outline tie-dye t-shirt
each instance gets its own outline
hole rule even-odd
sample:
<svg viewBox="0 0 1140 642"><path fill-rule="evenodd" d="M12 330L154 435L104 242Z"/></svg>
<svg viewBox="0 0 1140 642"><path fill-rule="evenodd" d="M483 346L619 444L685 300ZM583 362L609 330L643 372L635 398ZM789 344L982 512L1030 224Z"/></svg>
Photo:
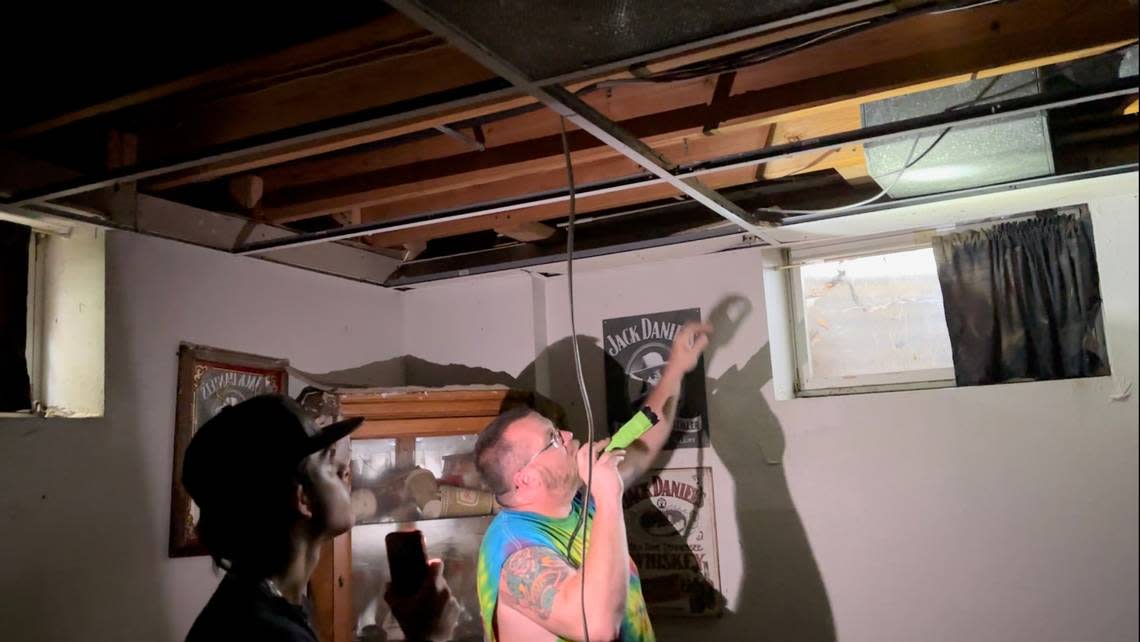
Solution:
<svg viewBox="0 0 1140 642"><path fill-rule="evenodd" d="M544 547L558 552L575 568L580 568L582 556L582 531L574 539L572 551L566 547L582 510L582 493L574 498L571 512L567 517L559 519L524 511L504 510L498 514L489 526L483 538L478 561L478 594L486 642L496 642L493 623L499 592L501 570L507 559L517 551L530 547ZM649 619L636 566L631 559L629 588L625 615L620 630L622 642L654 642L655 638ZM584 529L591 528L594 509L591 505Z"/></svg>

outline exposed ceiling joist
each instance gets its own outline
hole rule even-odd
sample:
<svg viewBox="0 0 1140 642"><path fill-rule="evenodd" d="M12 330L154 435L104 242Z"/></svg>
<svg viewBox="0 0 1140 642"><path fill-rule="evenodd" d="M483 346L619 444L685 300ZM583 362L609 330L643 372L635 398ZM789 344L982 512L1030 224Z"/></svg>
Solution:
<svg viewBox="0 0 1140 642"><path fill-rule="evenodd" d="M1120 46L1127 40L987 69L981 72L960 74L906 88L888 90L836 102L826 107L811 107L785 115L784 119L776 120L776 130L771 143L780 144L853 130L850 125L858 126L858 106L863 102L953 84L976 76L981 77L1011 72L1092 55ZM517 222L555 218L565 215L565 205L545 204L531 208L499 213L489 213L484 219L470 218L454 223L442 223L386 234L378 234L375 240L380 245L409 238L428 239L492 228L505 224L505 218ZM859 179L867 176L860 147L850 146L841 148L824 149L809 157L799 156L776 159L764 165L762 177L769 179L803 171L816 171L827 168L835 169L849 179ZM363 221L380 221L469 204L461 192L429 198L415 199L363 209ZM595 207L588 199L579 203L584 212L652 200L664 196L660 188L639 188L642 198L625 195L599 196ZM754 144L754 137L748 137L741 141L740 152L762 149ZM749 182L755 178L741 174L736 182L717 182L723 187ZM751 131L741 122L726 139L734 140L738 132ZM520 190L524 187L522 179L515 177L513 185ZM542 189L551 189L550 185L530 185Z"/></svg>
<svg viewBox="0 0 1140 642"><path fill-rule="evenodd" d="M1010 99L998 102L965 106L959 109L861 128L856 131L836 134L809 141L800 141L708 162L679 170L672 177L681 180L707 176L711 182L718 176L750 171L756 165L788 157L850 145L938 131L953 126L986 122L1015 115L1090 103L1130 95L1136 91L1134 78L1123 78L1099 85ZM255 254L279 249L373 235L398 235L408 231L440 224L450 224L494 214L565 201L569 195L562 194L525 198L517 202L485 208L477 207L452 213L441 213L404 222L386 223L366 223L348 228L311 233L295 239L247 244L236 252L244 254ZM624 179L584 190L578 197L584 198L662 184L672 187L664 177L651 176ZM399 243L408 243L411 239L401 237Z"/></svg>
<svg viewBox="0 0 1140 642"><path fill-rule="evenodd" d="M917 38L911 24L888 25L851 42L836 43L783 58L778 74L782 80L796 77L783 68L787 64L818 74L820 69L830 69L829 60L847 56L848 47L858 50L864 62L875 61L875 73L860 71L796 80L792 86L776 85L766 64L739 73L734 85L738 93L722 101L721 112L732 120L722 131L740 133L762 124L832 117L836 110L853 109L863 102L1092 55L1128 42L1131 28L1121 20L1136 14L1126 6L1103 5L1096 16L1075 16L1066 3L1050 0L1035 5L1035 19L1027 28L1003 5L960 12L954 15L953 34L971 44L946 50L930 50L916 57L898 59L904 43L930 40L925 32ZM521 192L553 188L548 179L541 185L523 186L522 177L557 170L561 163L557 121L536 113L506 120L487 130L487 153L448 154L443 149L418 163L399 163L403 148L421 152L428 146L421 144L349 154L270 170L269 183L289 181L291 187L267 198L267 217L283 222L314 216L351 204L365 207L365 220L393 219L441 208L440 193L512 179ZM673 159L678 147L689 150L695 133L707 122L706 102L712 93L711 81L673 85L663 94L660 86L616 87L605 101L585 99L608 115L630 113L639 115L618 121L620 125ZM570 135L576 163L588 163L612 152L585 137ZM1086 24L1044 40L1039 30L1069 18ZM837 169L861 176L848 160L837 159ZM515 126L532 138L500 138ZM447 207L462 205L463 193L456 193ZM437 207L416 207L416 202L426 200ZM366 168L364 173L348 174L351 168ZM677 158L682 163L702 158ZM645 105L655 105L659 111L651 112ZM742 146L754 143L737 140Z"/></svg>
<svg viewBox="0 0 1140 642"><path fill-rule="evenodd" d="M233 173L239 173L398 137L411 133L535 104L535 100L530 95L507 98L499 98L481 105L442 106L436 114L412 118L404 122L380 125L373 129L346 136L331 137L322 143L251 154L239 159L228 159L168 174L150 182L146 187L156 192L210 180ZM732 41L678 48L678 52L644 63L643 68L646 72L657 73L805 35L848 26L894 13L894 7L887 2L834 15L804 16L802 20L788 25L773 25ZM590 79L573 82L570 87L576 90L599 80L632 78L628 71L618 70L599 76L598 72L584 70L576 76ZM278 105L268 104L266 109L276 109Z"/></svg>
<svg viewBox="0 0 1140 642"><path fill-rule="evenodd" d="M418 23L444 38L454 45L582 129L640 165L686 195L734 223L772 244L778 243L767 231L768 225L752 217L740 207L695 178L678 178L674 173L676 166L643 142L635 135L625 130L571 92L559 86L538 86L522 72L506 60L489 51L465 33L444 22L414 0L390 0L393 5ZM569 163L568 147L563 136L563 141Z"/></svg>

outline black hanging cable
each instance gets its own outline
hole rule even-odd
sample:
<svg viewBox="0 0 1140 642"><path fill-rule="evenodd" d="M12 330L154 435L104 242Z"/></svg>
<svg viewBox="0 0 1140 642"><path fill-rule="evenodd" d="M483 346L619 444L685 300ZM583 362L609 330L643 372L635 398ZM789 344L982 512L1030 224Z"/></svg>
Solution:
<svg viewBox="0 0 1140 642"><path fill-rule="evenodd" d="M585 642L590 641L585 603L586 569L586 560L588 540L588 527L583 527L587 518L592 487L594 426L592 411L583 374L578 340L574 302L573 257L576 205L576 198L572 162L565 127L565 118L560 118L560 130L566 168L569 197L569 214L567 228L567 275L572 348L575 368L587 423L587 438L583 446L588 449L587 479L578 520L567 544L567 555L571 555L574 541L580 529L582 534L582 554L580 560L580 599L582 623Z"/></svg>

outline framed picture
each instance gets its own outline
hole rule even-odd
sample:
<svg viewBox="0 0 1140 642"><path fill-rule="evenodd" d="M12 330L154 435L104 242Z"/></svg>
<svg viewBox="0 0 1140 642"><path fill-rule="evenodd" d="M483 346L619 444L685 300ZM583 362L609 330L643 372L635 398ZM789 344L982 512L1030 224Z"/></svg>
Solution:
<svg viewBox="0 0 1140 642"><path fill-rule="evenodd" d="M606 354L604 367L609 428L611 436L643 406L649 394L658 383L670 354L674 335L686 322L702 320L699 307L602 320L603 340ZM704 359L702 355L694 369L683 377L671 434L665 449L703 448L709 445L709 424L705 385Z"/></svg>
<svg viewBox="0 0 1140 642"><path fill-rule="evenodd" d="M288 392L288 360L266 357L183 343L178 352L179 369L177 390L169 554L172 558L207 554L199 542L195 530L199 510L181 484L183 458L186 448L197 429L223 408L260 394Z"/></svg>
<svg viewBox="0 0 1140 642"><path fill-rule="evenodd" d="M716 616L723 611L724 601L720 589L720 573L711 467L663 469L652 471L625 492L623 497L630 553L639 570L645 601L650 612L657 615Z"/></svg>

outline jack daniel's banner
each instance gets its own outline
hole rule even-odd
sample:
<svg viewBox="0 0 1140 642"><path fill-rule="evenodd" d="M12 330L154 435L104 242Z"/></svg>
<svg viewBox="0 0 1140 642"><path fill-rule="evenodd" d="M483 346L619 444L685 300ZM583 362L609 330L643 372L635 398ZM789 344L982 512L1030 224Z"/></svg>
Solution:
<svg viewBox="0 0 1140 642"><path fill-rule="evenodd" d="M627 526L629 553L638 567L646 603L651 613L677 615L718 615L724 605L720 593L720 576L711 469L703 467L656 470L626 491L623 498Z"/></svg>
<svg viewBox="0 0 1140 642"><path fill-rule="evenodd" d="M607 392L607 414L609 429L611 435L643 406L648 395L659 380L669 356L674 335L687 321L700 321L700 309L688 309L603 320L604 348L606 352L605 376ZM708 418L706 401L704 365L702 356L696 367L684 377L671 436L665 448L698 448L709 445Z"/></svg>

